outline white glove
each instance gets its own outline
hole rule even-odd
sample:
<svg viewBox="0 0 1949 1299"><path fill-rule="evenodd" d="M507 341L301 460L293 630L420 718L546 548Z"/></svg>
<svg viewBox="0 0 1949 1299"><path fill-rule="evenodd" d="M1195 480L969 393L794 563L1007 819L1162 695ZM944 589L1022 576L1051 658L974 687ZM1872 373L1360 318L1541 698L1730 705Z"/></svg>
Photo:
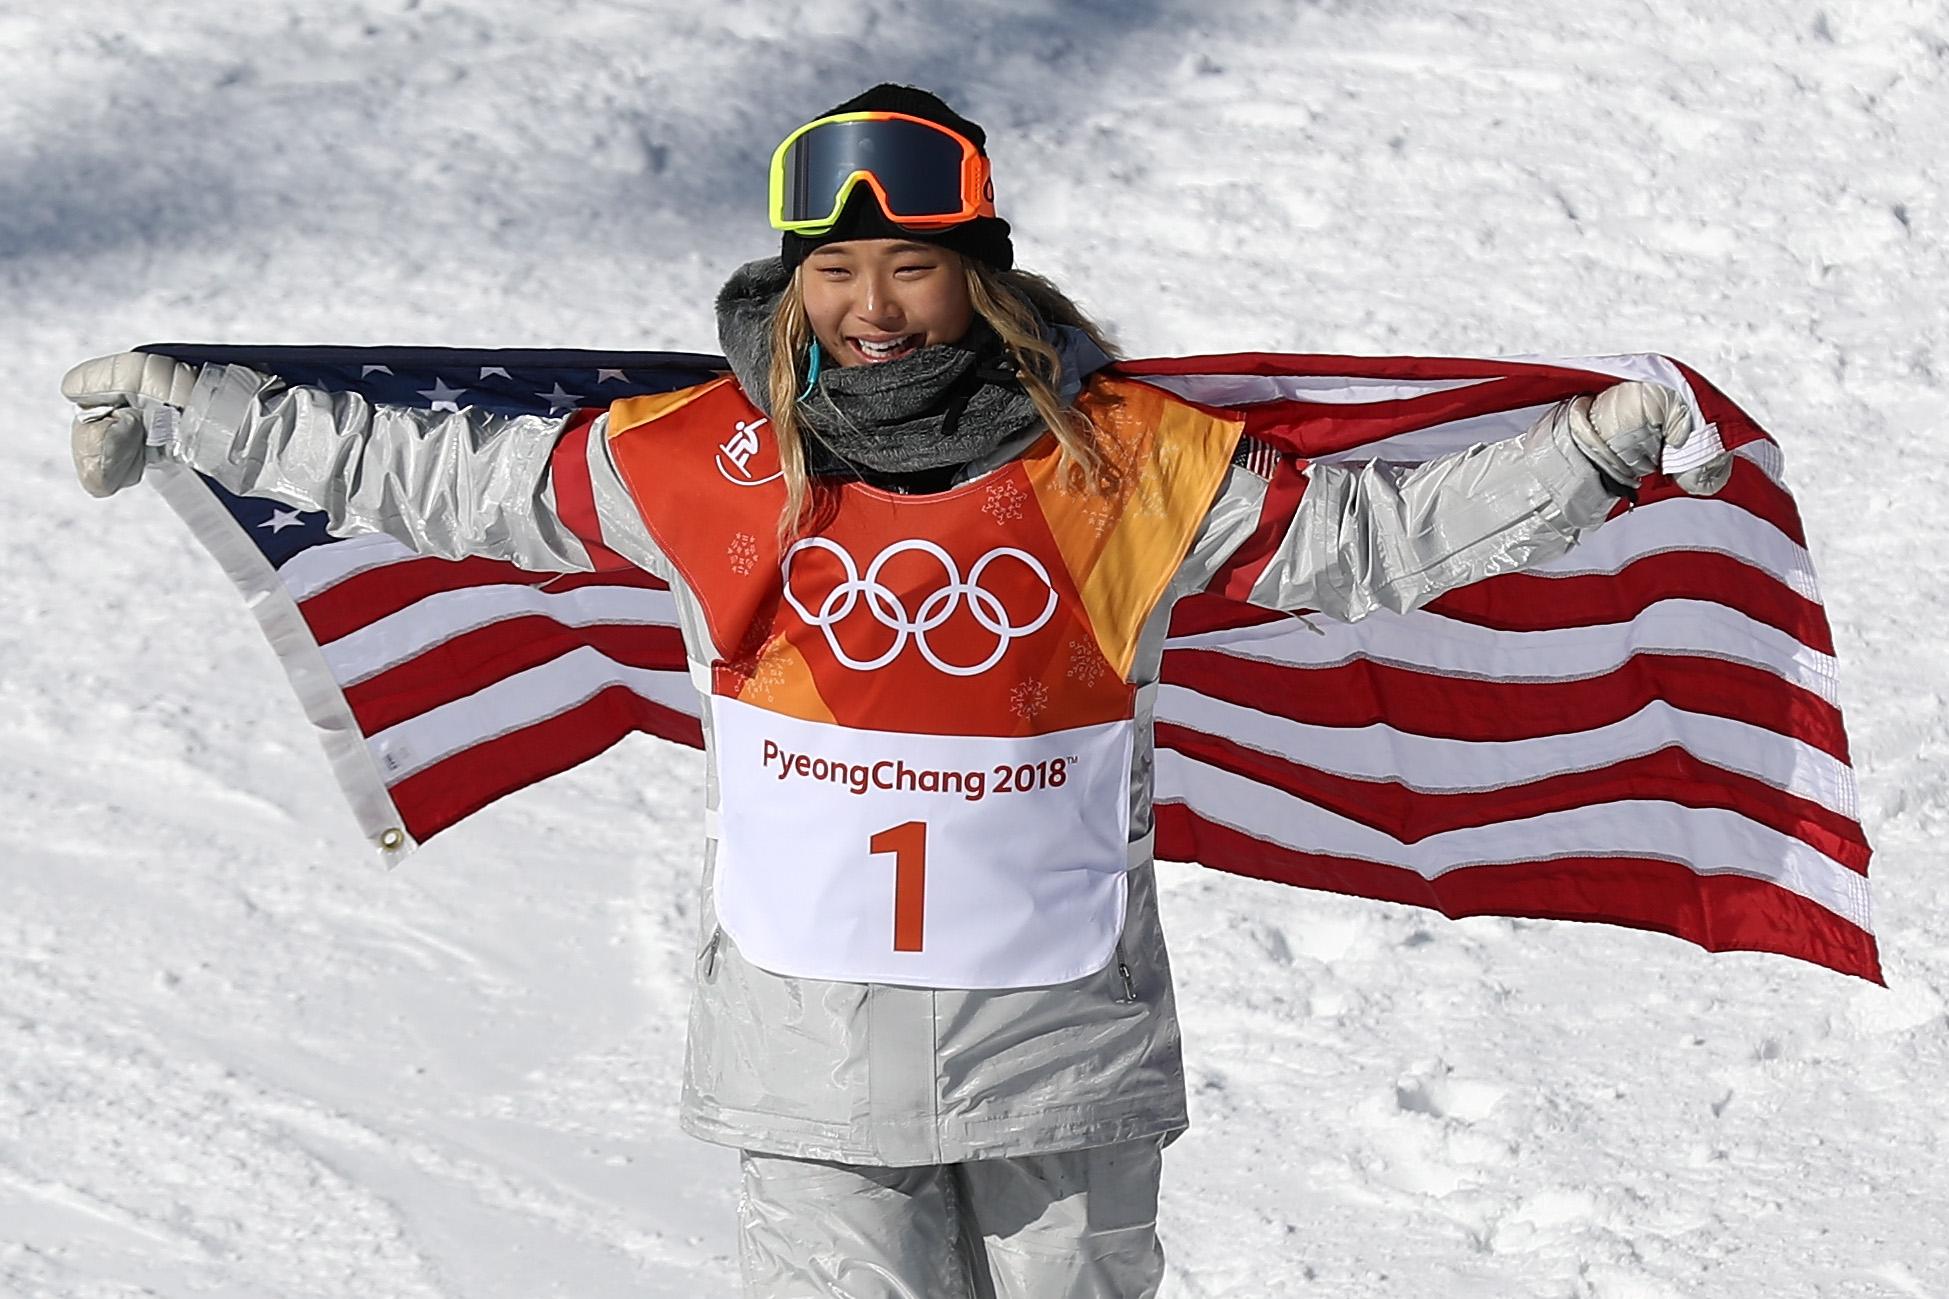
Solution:
<svg viewBox="0 0 1949 1299"><path fill-rule="evenodd" d="M1567 424L1579 448L1605 475L1625 488L1635 489L1647 474L1659 469L1667 451L1683 446L1695 433L1695 417L1679 392L1662 385L1639 380L1616 384L1594 398L1573 399ZM1723 451L1703 463L1673 475L1677 484L1690 495L1714 495L1730 477L1732 453Z"/></svg>
<svg viewBox="0 0 1949 1299"><path fill-rule="evenodd" d="M75 467L83 488L96 497L106 497L140 480L144 467L147 411L159 406L186 408L200 372L196 366L154 354L124 353L85 361L69 371L62 381L62 393L68 400L84 408L71 425L71 446Z"/></svg>

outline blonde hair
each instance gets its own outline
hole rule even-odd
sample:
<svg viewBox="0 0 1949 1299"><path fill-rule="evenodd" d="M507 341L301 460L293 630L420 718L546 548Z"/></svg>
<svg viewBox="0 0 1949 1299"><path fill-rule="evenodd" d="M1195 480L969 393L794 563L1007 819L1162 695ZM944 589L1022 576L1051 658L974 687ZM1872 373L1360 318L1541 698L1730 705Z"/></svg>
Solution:
<svg viewBox="0 0 1949 1299"><path fill-rule="evenodd" d="M972 308L1000 337L1017 367L1020 380L1041 419L1054 434L1061 449L1060 472L1100 491L1108 468L1089 418L1060 399L1061 364L1059 351L1041 335L1038 319L1079 329L1110 357L1119 355L1104 331L1047 278L1021 270L999 271L979 261L958 255ZM787 494L778 529L783 540L804 530L813 504L798 408L813 336L801 288L802 263L787 283L773 315L768 391L771 419Z"/></svg>

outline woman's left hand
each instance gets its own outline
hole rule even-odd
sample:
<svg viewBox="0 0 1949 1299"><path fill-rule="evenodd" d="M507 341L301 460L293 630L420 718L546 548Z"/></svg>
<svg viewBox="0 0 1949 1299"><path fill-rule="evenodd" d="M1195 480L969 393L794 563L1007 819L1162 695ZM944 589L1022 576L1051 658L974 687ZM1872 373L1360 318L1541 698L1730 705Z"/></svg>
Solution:
<svg viewBox="0 0 1949 1299"><path fill-rule="evenodd" d="M1574 440L1599 469L1623 487L1635 489L1647 474L1661 468L1668 451L1684 446L1696 433L1695 415L1680 393L1666 386L1642 381L1628 381L1611 387L1594 398L1575 398L1568 423ZM1673 475L1680 487L1691 495L1714 495L1730 477L1731 453L1722 450L1704 462Z"/></svg>

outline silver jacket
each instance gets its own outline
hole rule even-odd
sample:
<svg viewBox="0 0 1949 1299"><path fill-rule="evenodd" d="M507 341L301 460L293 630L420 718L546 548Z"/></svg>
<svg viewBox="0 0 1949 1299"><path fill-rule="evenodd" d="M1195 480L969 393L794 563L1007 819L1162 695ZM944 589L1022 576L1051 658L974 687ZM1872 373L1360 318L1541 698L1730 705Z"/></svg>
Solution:
<svg viewBox="0 0 1949 1299"><path fill-rule="evenodd" d="M750 965L718 927L712 900L714 846L706 844L682 1109L683 1127L708 1141L778 1154L869 1164L910 1165L1051 1152L1181 1132L1188 1122L1172 983L1149 859L1130 870L1126 925L1112 961L1095 974L1054 987L965 991L785 978ZM234 491L328 513L333 533L385 532L426 555L493 557L539 571L590 571L587 549L558 519L549 462L564 419L374 406L358 396L290 386L243 368L208 366L161 454L187 463ZM1560 402L1522 436L1422 464L1317 465L1278 552L1252 590L1253 602L1354 620L1377 608L1410 610L1452 587L1554 558L1604 518L1613 502L1598 472L1570 441ZM1172 600L1203 587L1257 526L1267 487L1240 459L1231 470L1190 553L1143 633L1133 675L1140 685L1156 682ZM692 660L713 657L700 605L655 545L609 459L600 422L587 452L604 544L671 583ZM1151 830L1152 755L1146 702L1130 776L1132 842L1141 843ZM1021 450L1018 443L963 471L976 478Z"/></svg>

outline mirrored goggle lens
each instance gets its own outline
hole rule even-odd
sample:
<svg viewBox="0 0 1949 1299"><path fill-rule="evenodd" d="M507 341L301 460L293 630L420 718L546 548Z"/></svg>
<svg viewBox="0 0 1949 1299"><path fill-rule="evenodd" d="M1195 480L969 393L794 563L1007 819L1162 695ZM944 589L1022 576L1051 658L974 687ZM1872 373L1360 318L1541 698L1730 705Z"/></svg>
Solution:
<svg viewBox="0 0 1949 1299"><path fill-rule="evenodd" d="M783 161L785 176L784 221L816 221L832 215L839 189L854 172L869 171L885 191L892 218L957 216L964 208L961 190L962 147L957 138L918 123L893 119L824 123L797 139Z"/></svg>

